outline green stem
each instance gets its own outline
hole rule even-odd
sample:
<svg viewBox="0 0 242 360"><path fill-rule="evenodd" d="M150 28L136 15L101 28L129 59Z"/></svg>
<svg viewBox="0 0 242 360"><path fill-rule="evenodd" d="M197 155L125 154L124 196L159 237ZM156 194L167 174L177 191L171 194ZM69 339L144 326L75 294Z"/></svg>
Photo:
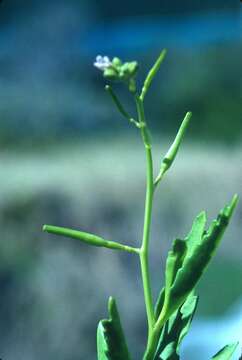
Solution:
<svg viewBox="0 0 242 360"><path fill-rule="evenodd" d="M148 338L146 350L143 360L153 360L159 339L160 331L166 319L159 317L159 322L155 322L155 318L153 304L149 268L149 243L151 222L152 210L154 191L157 184L154 182L153 169L152 148L148 129L145 118L143 100L136 94L135 98L138 115L138 117L141 133L145 148L146 156L146 189L145 212L144 217L143 238L142 245L140 249L140 260L145 302L148 324ZM162 173L159 182L163 175Z"/></svg>
<svg viewBox="0 0 242 360"><path fill-rule="evenodd" d="M119 100L117 96L114 92L111 86L106 84L105 89L110 95L114 103L121 114L129 121L134 124L138 127L138 122L130 116L126 110L125 110L123 106Z"/></svg>
<svg viewBox="0 0 242 360"><path fill-rule="evenodd" d="M145 300L147 313L149 332L150 333L154 324L154 313L152 301L151 287L150 283L149 264L149 259L148 255L149 247L149 240L151 220L153 199L153 173L152 154L150 148L146 148L147 174L147 186L146 190L145 211L144 219L143 238L140 254L141 269L143 282Z"/></svg>
<svg viewBox="0 0 242 360"><path fill-rule="evenodd" d="M163 326L167 320L166 311L165 312L165 307L164 305L161 313L158 319L153 327L152 331L148 339L148 342L145 354L144 355L143 360L153 360L155 355L159 340L160 336L161 330Z"/></svg>
<svg viewBox="0 0 242 360"><path fill-rule="evenodd" d="M148 255L149 245L150 229L152 212L153 196L154 191L153 180L153 165L151 145L148 131L146 123L145 118L143 103L138 95L136 95L135 98L140 126L141 133L145 147L147 168L146 169L146 191L145 210L144 219L143 236L142 245L140 251L140 258L141 270L143 285L145 303L147 316L148 326L148 339L150 338L155 321L154 314L149 270L149 260Z"/></svg>

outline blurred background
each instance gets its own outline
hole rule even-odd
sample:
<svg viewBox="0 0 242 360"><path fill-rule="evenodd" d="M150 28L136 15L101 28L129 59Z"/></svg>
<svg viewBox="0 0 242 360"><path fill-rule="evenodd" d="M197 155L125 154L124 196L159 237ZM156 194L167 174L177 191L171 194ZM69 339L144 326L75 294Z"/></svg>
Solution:
<svg viewBox="0 0 242 360"><path fill-rule="evenodd" d="M142 233L145 185L145 158L139 133L119 115L104 90L105 83L93 63L96 55L118 56L125 60L136 60L141 64L138 81L140 86L145 75L163 47L168 48L168 55L146 98L146 110L153 137L156 170L186 111L191 110L193 114L192 122L176 162L160 187L155 201L150 254L154 300L163 281L165 257L173 239L187 235L194 217L205 208L210 222L236 191L242 197L242 78L241 74L242 42L241 4L239 0L169 1L153 0L146 2L124 0L120 3L109 0L41 0L2 0L0 7L0 219L1 230L0 253L0 357L4 360L58 359L63 360L91 360L96 358L96 327L99 320L107 316L107 301L110 294L116 298L133 358L139 360L145 345L146 321L138 259L131 255L90 247L68 239L58 238L41 232L42 224L47 223L81 229L114 240L139 246ZM242 340L242 203L240 202L220 248L197 288L200 299L196 317L190 335L186 338L182 350L185 360L207 360L228 342ZM122 87L117 87L118 93L132 113L132 103Z"/></svg>

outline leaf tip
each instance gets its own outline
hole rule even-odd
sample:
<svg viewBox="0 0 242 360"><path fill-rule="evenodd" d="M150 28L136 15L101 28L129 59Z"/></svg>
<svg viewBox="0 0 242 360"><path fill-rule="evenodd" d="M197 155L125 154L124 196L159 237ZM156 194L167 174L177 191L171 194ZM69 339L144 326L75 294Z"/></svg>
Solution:
<svg viewBox="0 0 242 360"><path fill-rule="evenodd" d="M115 308L116 310L116 304L115 299L111 296L110 295L108 302L108 309L110 316L111 316L114 310Z"/></svg>
<svg viewBox="0 0 242 360"><path fill-rule="evenodd" d="M239 342L236 342L226 345L213 356L212 359L216 360L229 359L227 360L231 359L232 356L237 348L239 344Z"/></svg>
<svg viewBox="0 0 242 360"><path fill-rule="evenodd" d="M199 220L203 220L205 223L207 219L206 211L204 210L202 211L197 215L197 219Z"/></svg>

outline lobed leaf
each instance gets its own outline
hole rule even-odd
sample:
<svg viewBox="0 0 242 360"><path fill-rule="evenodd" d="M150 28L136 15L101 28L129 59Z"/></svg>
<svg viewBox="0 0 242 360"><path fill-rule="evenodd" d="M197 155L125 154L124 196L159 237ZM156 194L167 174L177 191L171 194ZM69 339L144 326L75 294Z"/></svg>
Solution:
<svg viewBox="0 0 242 360"><path fill-rule="evenodd" d="M178 309L185 301L187 297L194 288L215 252L221 240L223 234L229 222L238 199L235 195L230 204L221 210L216 220L214 220L208 230L209 231L205 231L206 216L204 212L198 215L194 222L191 230L188 236L183 240L175 240L171 251L169 252L166 265L166 278L164 302L162 311L163 319L168 319L172 313ZM181 245L183 242L184 246Z"/></svg>
<svg viewBox="0 0 242 360"><path fill-rule="evenodd" d="M119 315L115 301L111 296L108 305L109 315L109 319L105 319L100 321L98 325L97 334L97 344L98 360L130 360L130 357L126 343L122 328Z"/></svg>
<svg viewBox="0 0 242 360"><path fill-rule="evenodd" d="M181 267L178 271L170 292L170 296L171 300L177 307L181 305L197 283L206 267L213 256L220 242L231 217L235 206L237 202L237 197L234 197L230 204L221 211L216 220L213 221L207 232L203 232L203 235L200 237L203 230L203 223L205 226L205 216L202 216L202 221L200 221L200 214L195 223L196 224L186 241L188 248L187 254Z"/></svg>

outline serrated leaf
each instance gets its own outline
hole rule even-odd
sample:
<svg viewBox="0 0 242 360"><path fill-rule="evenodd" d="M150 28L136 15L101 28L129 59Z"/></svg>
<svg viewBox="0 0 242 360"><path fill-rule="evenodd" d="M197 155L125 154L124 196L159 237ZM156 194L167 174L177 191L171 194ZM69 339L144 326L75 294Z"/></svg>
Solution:
<svg viewBox="0 0 242 360"><path fill-rule="evenodd" d="M192 294L187 298L187 299L183 305L174 313L172 315L163 327L158 346L154 360L179 360L179 350L181 342L187 333L189 329L191 323L197 306L198 297Z"/></svg>
<svg viewBox="0 0 242 360"><path fill-rule="evenodd" d="M216 220L214 220L208 230L209 231L204 231L205 222L206 220L205 213L201 213L196 219L193 224L192 229L188 236L184 241L186 243L187 249L184 259L180 267L177 271L172 286L170 280L171 275L168 276L168 281L166 281L164 306L166 307L166 316L167 318L182 305L189 294L194 288L215 252L221 240L223 234L228 224L231 217L237 201L237 196L235 196L229 205L224 208L219 214ZM172 252L174 252L173 257L181 259L183 255L179 254L180 249L173 245ZM169 255L166 270L166 272L170 272Z"/></svg>
<svg viewBox="0 0 242 360"><path fill-rule="evenodd" d="M126 343L122 328L119 315L115 301L111 296L108 305L109 315L109 319L105 319L100 321L98 325L97 334L97 346L98 360L130 360L130 357Z"/></svg>
<svg viewBox="0 0 242 360"><path fill-rule="evenodd" d="M165 287L161 291L155 306L155 319L157 320L160 314L164 304L165 298L168 303L169 293L177 273L180 268L182 267L185 257L189 256L194 248L197 240L202 238L206 221L206 216L205 212L201 212L196 218L192 226L192 228L188 236L183 240L176 239L173 243L172 248L168 253L166 264L166 268L165 275L166 273L165 282Z"/></svg>
<svg viewBox="0 0 242 360"><path fill-rule="evenodd" d="M238 345L238 341L237 343L233 343L225 346L217 353L212 357L212 359L219 360L228 360L232 359L232 357Z"/></svg>

